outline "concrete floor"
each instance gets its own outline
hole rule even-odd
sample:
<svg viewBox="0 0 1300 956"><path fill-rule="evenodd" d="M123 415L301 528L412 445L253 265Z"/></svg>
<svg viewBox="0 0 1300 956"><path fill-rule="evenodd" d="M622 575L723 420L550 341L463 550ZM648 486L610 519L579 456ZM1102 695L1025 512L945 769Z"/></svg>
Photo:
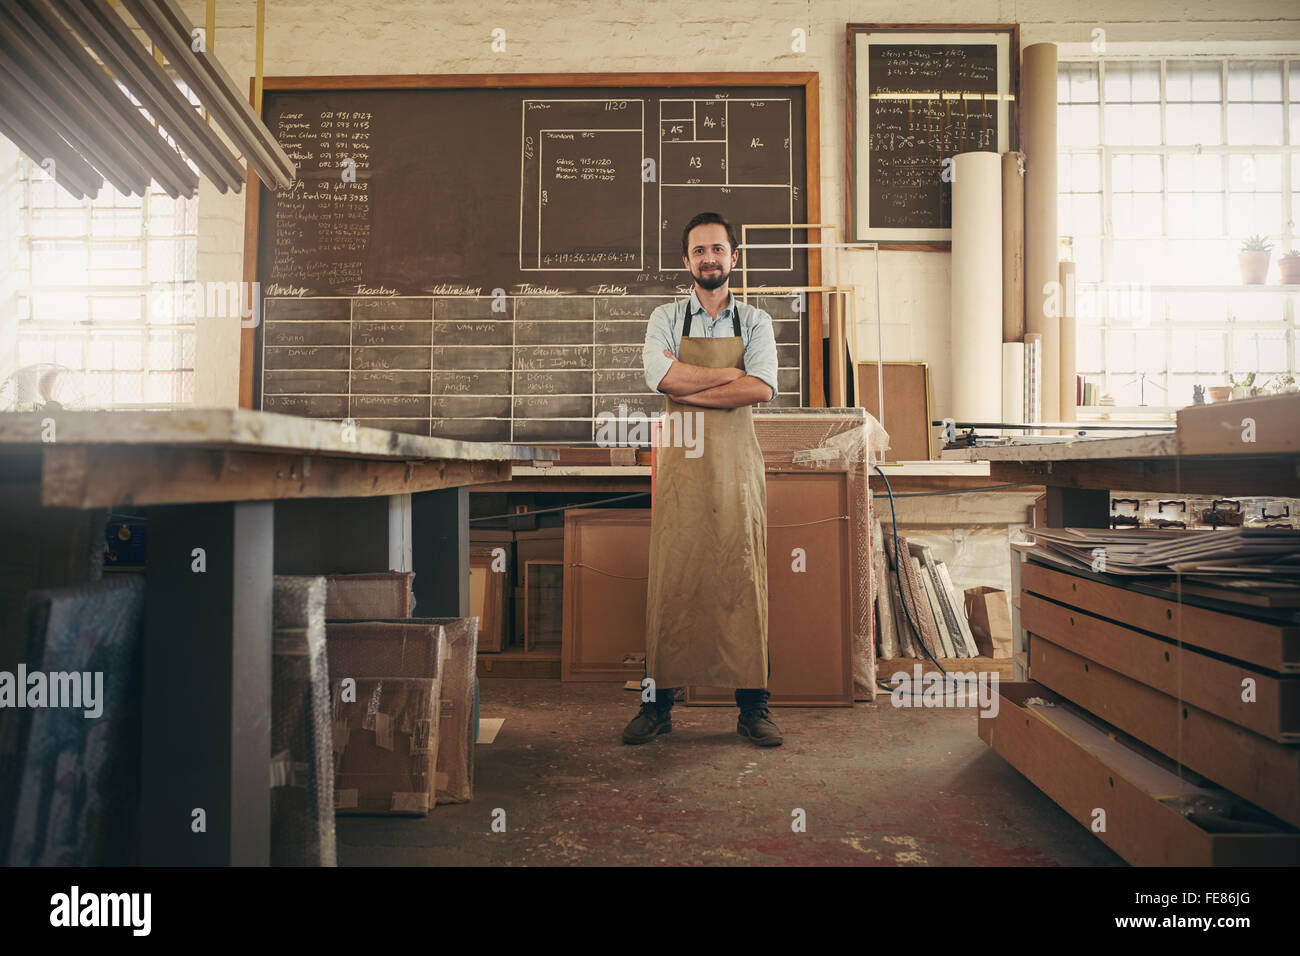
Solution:
<svg viewBox="0 0 1300 956"><path fill-rule="evenodd" d="M337 822L339 865L797 865L1034 866L1123 865L1123 861L985 745L977 736L975 710L893 708L887 696L848 708L773 709L773 717L785 736L784 747L761 749L736 735L736 708L675 706L672 732L640 747L621 744L620 732L637 711L638 695L615 684L490 678L481 680L481 716L506 718L496 742L477 748L475 799L467 805L440 805L428 818L340 817ZM792 832L793 809L805 810L806 832ZM505 810L505 833L491 831L495 808Z"/></svg>

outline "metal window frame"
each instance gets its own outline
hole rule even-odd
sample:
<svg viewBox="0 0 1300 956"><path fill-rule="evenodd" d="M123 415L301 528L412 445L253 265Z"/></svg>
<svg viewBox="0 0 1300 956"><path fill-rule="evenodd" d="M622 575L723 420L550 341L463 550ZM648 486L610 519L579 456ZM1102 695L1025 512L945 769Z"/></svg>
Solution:
<svg viewBox="0 0 1300 956"><path fill-rule="evenodd" d="M158 240L198 242L198 229L156 237L151 234L151 207L155 183L138 198L139 230L127 236L99 237L91 235L95 201L87 197L74 206L37 204L38 165L31 158L19 152L13 177L21 197L19 245L19 256L26 279L16 293L28 301L27 316L16 320L12 357L16 368L19 341L46 337L77 338L80 345L79 366L69 370L81 375L108 373L111 377L110 397L102 401L103 407L188 407L194 402L180 398L187 372L192 378L196 371L191 361L166 368L151 367L148 358L150 345L159 340L173 345L179 340L183 355L186 337L195 338L196 322L152 322L148 300L154 281L185 283L197 281L197 275L177 280L173 273L155 280L150 271L149 243ZM73 242L89 249L95 245L130 244L141 249L141 264L137 271L142 282L116 285L88 282L78 286L34 284L34 244L42 242ZM89 348L93 337L100 335L139 335L141 369L89 369ZM166 375L172 378L172 401L145 403L143 391L138 402L119 402L115 398L118 380L137 376L143 388L150 375ZM54 291L77 294L84 299L85 313L80 319L53 319L35 314L32 308L35 294ZM79 232L34 236L33 217L38 211L61 210L78 209L81 226ZM141 308L141 320L94 320L92 302L97 299L139 297ZM197 195L168 200L198 203Z"/></svg>
<svg viewBox="0 0 1300 956"><path fill-rule="evenodd" d="M1217 237L1230 244L1240 238L1231 235L1231 158L1235 155L1281 155L1280 189L1284 212L1280 251L1300 246L1299 216L1292 174L1293 158L1300 153L1300 143L1293 142L1291 130L1291 72L1300 66L1300 56L1289 54L1258 54L1246 52L1206 56L1183 54L1127 54L1119 57L1090 55L1063 56L1058 63L1058 76L1069 78L1069 68L1085 65L1095 68L1097 80L1097 145L1058 147L1058 156L1074 157L1079 154L1097 155L1100 166L1101 235L1083 237L1100 239L1101 286L1106 286L1115 274L1112 165L1116 152L1157 154L1161 159L1161 235L1126 237L1160 239L1162 255L1170 254L1168 157L1181 152L1222 154L1223 187L1220 193L1225 234ZM1275 321L1240 321L1230 313L1219 320L1200 322L1170 320L1168 294L1203 291L1217 295L1233 293L1233 287L1153 285L1153 297L1160 313L1142 328L1163 333L1165 348L1165 372L1153 377L1169 395L1174 375L1206 373L1174 371L1173 336L1180 331L1194 329L1224 333L1224 367L1217 375L1235 375L1235 332L1253 330L1282 332L1286 350L1286 373L1297 375L1297 300L1300 295L1279 288L1265 293L1282 297L1282 317ZM1106 67L1109 60L1127 65L1158 63L1159 85L1160 144L1123 145L1106 142ZM1220 145L1168 145L1168 65L1175 64L1217 62L1220 72ZM1277 63L1281 74L1281 145L1231 144L1228 135L1228 104L1274 102L1230 99L1228 85L1232 63ZM1102 392L1112 392L1112 373L1107 359L1110 333L1136 331L1131 321L1119 322L1104 314L1085 327L1100 334ZM1212 100L1188 100L1194 104ZM1244 286L1238 291L1256 291Z"/></svg>

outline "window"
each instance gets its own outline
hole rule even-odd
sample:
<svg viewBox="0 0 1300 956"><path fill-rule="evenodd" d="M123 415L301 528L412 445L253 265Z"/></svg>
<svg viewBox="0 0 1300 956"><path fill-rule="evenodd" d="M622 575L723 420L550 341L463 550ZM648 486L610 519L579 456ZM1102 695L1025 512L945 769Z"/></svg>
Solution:
<svg viewBox="0 0 1300 956"><path fill-rule="evenodd" d="M30 382L35 371L56 369L50 396L68 407L160 406L186 404L193 401L195 334L194 318L176 305L187 300L173 291L197 280L197 199L172 199L154 185L145 196L124 196L106 182L95 199L77 200L56 184L36 162L21 154L3 200L17 207L16 267L11 281L14 336L4 345L12 350L10 387L0 394L0 405L11 407L30 401Z"/></svg>
<svg viewBox="0 0 1300 956"><path fill-rule="evenodd" d="M1065 60L1058 67L1059 234L1071 238L1078 282L1078 371L1121 407L1177 408L1192 403L1192 386L1227 384L1228 377L1257 372L1256 383L1297 370L1296 311L1300 296L1278 286L1277 258L1300 246L1300 60L1163 57ZM1273 243L1268 286L1243 286L1236 256L1244 239L1261 234Z"/></svg>

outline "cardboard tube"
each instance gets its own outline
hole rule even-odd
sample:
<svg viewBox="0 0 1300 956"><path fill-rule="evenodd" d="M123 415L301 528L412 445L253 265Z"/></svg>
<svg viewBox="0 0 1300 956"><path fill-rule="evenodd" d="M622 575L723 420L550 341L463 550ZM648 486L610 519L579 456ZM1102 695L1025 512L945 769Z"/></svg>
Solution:
<svg viewBox="0 0 1300 956"><path fill-rule="evenodd" d="M1022 342L1025 330L1024 319L1024 164L1025 154L1021 152L1002 153L1002 205L1003 311L1002 334L1003 343Z"/></svg>
<svg viewBox="0 0 1300 956"><path fill-rule="evenodd" d="M951 296L953 404L948 414L957 421L986 422L999 420L1001 415L1002 243L1001 159L996 152L981 151L956 154L954 159L952 201L952 257Z"/></svg>
<svg viewBox="0 0 1300 956"><path fill-rule="evenodd" d="M1052 42L1028 45L1023 51L1021 91L1022 101L1022 144L1026 157L1025 198L1025 331L1042 334L1042 420L1052 422L1061 421L1060 400L1060 321L1051 306L1053 288L1058 279L1059 246L1057 215L1057 48Z"/></svg>
<svg viewBox="0 0 1300 956"><path fill-rule="evenodd" d="M1074 261L1060 261L1058 268L1060 287L1060 422L1073 422L1077 420L1076 407L1078 403L1076 382L1077 366L1076 356L1075 275L1076 267Z"/></svg>
<svg viewBox="0 0 1300 956"><path fill-rule="evenodd" d="M1043 422L1041 395L1042 387L1042 334L1027 332L1024 339L1025 424Z"/></svg>
<svg viewBox="0 0 1300 956"><path fill-rule="evenodd" d="M845 341L843 317L843 300L839 293L832 293L828 296L830 309L829 352L830 367L829 374L830 407L845 407L847 401L845 375Z"/></svg>
<svg viewBox="0 0 1300 956"><path fill-rule="evenodd" d="M1026 388L1025 367L1025 345L1021 342L1002 343L1002 413L999 421L1009 424L1025 424ZM1022 433L1015 432L1010 434L1018 435Z"/></svg>

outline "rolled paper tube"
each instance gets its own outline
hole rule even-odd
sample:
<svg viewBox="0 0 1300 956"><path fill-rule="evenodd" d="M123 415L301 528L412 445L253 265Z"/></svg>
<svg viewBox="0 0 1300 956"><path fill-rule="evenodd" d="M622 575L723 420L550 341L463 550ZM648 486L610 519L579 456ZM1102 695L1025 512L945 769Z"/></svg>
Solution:
<svg viewBox="0 0 1300 956"><path fill-rule="evenodd" d="M1076 319L1075 312L1076 264L1072 261L1061 261L1059 265L1060 299L1060 422L1072 422L1077 420L1076 365Z"/></svg>
<svg viewBox="0 0 1300 956"><path fill-rule="evenodd" d="M958 421L997 421L1001 414L1002 253L1001 192L1002 164L998 154L986 151L958 153L953 164L951 319L952 327L953 397L949 415Z"/></svg>
<svg viewBox="0 0 1300 956"><path fill-rule="evenodd" d="M1022 144L1026 157L1025 196L1025 331L1042 334L1042 421L1060 422L1060 321L1053 309L1055 287L1058 280L1059 245L1057 211L1057 48L1052 42L1028 45L1023 52L1022 85Z"/></svg>
<svg viewBox="0 0 1300 956"><path fill-rule="evenodd" d="M1002 413L999 420L1008 424L1025 424L1025 345L1021 342L1002 343Z"/></svg>
<svg viewBox="0 0 1300 956"><path fill-rule="evenodd" d="M1025 295L1024 290L1024 189L1025 185L1024 164L1025 154L1021 152L1002 153L1002 171L1003 313L1002 336L1004 343L1021 343L1025 331L1024 316Z"/></svg>

